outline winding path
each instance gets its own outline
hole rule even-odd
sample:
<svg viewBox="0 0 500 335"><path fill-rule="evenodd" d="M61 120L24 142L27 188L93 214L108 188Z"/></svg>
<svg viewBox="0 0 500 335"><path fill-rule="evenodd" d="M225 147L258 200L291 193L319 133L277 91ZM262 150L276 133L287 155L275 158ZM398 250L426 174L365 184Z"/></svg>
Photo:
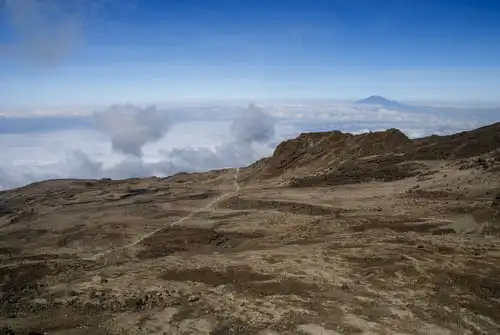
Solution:
<svg viewBox="0 0 500 335"><path fill-rule="evenodd" d="M89 261L95 261L102 257L117 251L121 251L136 246L148 238L158 233L167 227L163 226L152 231L144 235L138 239L132 242L117 248L111 248L90 256L79 258L58 259L46 260L22 261L9 264L1 265L0 268L6 268L12 266L31 264L50 263L66 263L66 262L82 260ZM205 206L191 212L187 215L172 223L168 226L172 227L177 225L199 213L208 210L213 211L212 206L213 206L222 200L230 196L237 194L240 190L240 186L238 181L240 168L236 168L233 179L234 190L223 194L212 201Z"/></svg>
<svg viewBox="0 0 500 335"><path fill-rule="evenodd" d="M240 190L240 186L238 180L239 176L240 168L236 168L233 179L234 191L227 192L220 196L216 198L205 206L191 212L189 214L170 224L170 228L171 227L175 226L191 218L195 215L201 212L211 209L213 211L212 207L219 202L224 199L239 192ZM165 229L165 227L160 227L144 235L140 238L132 242L118 248L114 248L108 249L88 257L82 259L86 260L96 260L103 256L104 256L113 252L120 251L133 247L139 244L145 240Z"/></svg>

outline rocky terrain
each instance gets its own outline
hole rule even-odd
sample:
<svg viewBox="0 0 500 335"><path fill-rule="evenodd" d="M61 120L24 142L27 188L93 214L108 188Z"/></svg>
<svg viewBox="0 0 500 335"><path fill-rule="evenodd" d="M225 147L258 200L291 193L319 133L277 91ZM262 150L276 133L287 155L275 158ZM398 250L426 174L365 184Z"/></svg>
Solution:
<svg viewBox="0 0 500 335"><path fill-rule="evenodd" d="M397 129L357 135L334 132L303 134L279 145L273 155L247 167L160 178L117 180L51 180L0 193L0 334L329 334L500 334L500 123L450 136L433 136L412 141Z"/></svg>

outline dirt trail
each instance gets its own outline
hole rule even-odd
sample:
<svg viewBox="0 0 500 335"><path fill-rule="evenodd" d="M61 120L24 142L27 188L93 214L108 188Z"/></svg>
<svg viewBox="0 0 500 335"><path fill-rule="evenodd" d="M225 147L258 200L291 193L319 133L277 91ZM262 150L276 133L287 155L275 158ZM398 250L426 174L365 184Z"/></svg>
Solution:
<svg viewBox="0 0 500 335"><path fill-rule="evenodd" d="M162 226L132 242L117 248L111 248L100 252L91 256L79 258L56 259L48 260L41 260L23 261L9 264L1 265L0 269L13 266L26 265L54 263L66 263L74 261L97 261L102 257L117 251L122 251L135 246L166 228ZM237 194L240 190L240 185L238 181L240 170L240 168L236 168L233 179L234 190L226 193L218 197L205 206L193 211L187 215L174 222L169 225L171 227L175 226L191 218L195 215L206 210L215 211L211 208L219 202L228 197Z"/></svg>
<svg viewBox="0 0 500 335"><path fill-rule="evenodd" d="M205 206L193 211L187 215L174 222L170 224L170 228L171 227L175 226L191 218L195 215L201 212L208 210L213 211L212 207L219 202L229 196L234 195L240 191L240 186L238 180L240 170L238 167L234 173L233 182L235 189L234 191L228 192L216 198ZM129 248L136 246L145 240L165 229L164 225L163 227L158 228L151 232L144 235L138 239L130 243L125 245L118 248L113 248L105 250L89 257L83 258L83 260L97 260L101 257L116 251L122 251Z"/></svg>

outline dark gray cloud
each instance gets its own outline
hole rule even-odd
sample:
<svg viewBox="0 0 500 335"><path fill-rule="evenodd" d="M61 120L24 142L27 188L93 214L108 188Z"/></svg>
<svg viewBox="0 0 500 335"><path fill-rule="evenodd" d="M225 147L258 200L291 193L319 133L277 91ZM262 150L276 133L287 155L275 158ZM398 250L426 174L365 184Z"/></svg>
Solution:
<svg viewBox="0 0 500 335"><path fill-rule="evenodd" d="M102 111L94 113L94 122L97 129L106 134L111 138L113 149L120 152L138 157L142 157L142 148L145 144L157 141L167 133L171 125L171 121L167 112L160 110L153 106L143 108L129 104L127 105L116 105Z"/></svg>
<svg viewBox="0 0 500 335"><path fill-rule="evenodd" d="M235 141L245 143L254 143L252 142L264 143L272 140L275 135L275 119L261 108L253 104L241 113L241 115L232 122L230 130Z"/></svg>

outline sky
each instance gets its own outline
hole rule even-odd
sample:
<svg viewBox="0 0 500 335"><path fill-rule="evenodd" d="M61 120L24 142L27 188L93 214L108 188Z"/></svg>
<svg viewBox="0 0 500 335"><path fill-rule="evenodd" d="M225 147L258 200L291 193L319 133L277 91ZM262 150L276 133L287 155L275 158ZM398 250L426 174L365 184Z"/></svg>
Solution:
<svg viewBox="0 0 500 335"><path fill-rule="evenodd" d="M102 105L126 102L139 103L173 101L242 99L248 101L271 99L356 99L375 94L404 100L499 101L500 69L500 2L493 0L294 0L164 0L0 0L0 110L63 106Z"/></svg>

